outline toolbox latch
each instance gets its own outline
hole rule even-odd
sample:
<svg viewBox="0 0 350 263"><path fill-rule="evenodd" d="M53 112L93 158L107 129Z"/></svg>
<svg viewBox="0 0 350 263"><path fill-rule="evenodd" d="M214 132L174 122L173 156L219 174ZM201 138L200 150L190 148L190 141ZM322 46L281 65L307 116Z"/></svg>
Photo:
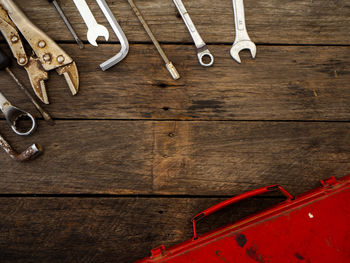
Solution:
<svg viewBox="0 0 350 263"><path fill-rule="evenodd" d="M155 248L151 250L151 256L153 257L157 257L163 255L164 249L165 251L165 246L163 245L160 246Z"/></svg>

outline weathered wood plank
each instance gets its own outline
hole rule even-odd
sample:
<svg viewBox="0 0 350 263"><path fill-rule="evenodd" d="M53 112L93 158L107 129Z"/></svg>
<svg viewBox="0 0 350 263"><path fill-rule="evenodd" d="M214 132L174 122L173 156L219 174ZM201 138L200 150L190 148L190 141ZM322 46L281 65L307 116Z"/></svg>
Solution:
<svg viewBox="0 0 350 263"><path fill-rule="evenodd" d="M350 2L345 0L333 1L316 0L312 1L264 0L260 1L244 0L247 26L250 35L253 41L260 43L333 44L350 44L350 35L348 31L350 24ZM207 43L233 43L234 37L234 24L232 4L231 0L219 1L204 0L192 1L188 0L184 2L199 31ZM166 1L162 0L142 1L135 1L144 15L150 26L159 40L169 42L192 42L185 26L171 0ZM40 0L32 0L29 6L26 0L16 0L32 20L57 40L72 40L72 38L52 6ZM148 37L126 1L118 0L116 1L108 1L114 13L130 41L149 41ZM86 27L72 1L68 0L61 0L61 5L80 36L85 39ZM89 4L99 22L108 25L95 1L89 0ZM110 29L112 40L117 40Z"/></svg>
<svg viewBox="0 0 350 263"><path fill-rule="evenodd" d="M122 263L131 262L149 255L149 250L164 243L168 247L190 238L192 233L191 218L197 213L217 203L223 199L152 198L4 198L0 198L0 258L2 263L11 262L114 262ZM229 208L225 213L218 212L199 224L199 231L203 233L251 214L276 202L275 199L260 198L250 200Z"/></svg>
<svg viewBox="0 0 350 263"><path fill-rule="evenodd" d="M293 193L300 193L311 189L318 185L318 181L333 175L341 177L350 171L349 123L265 122L165 121L72 121L57 121L56 127L51 127L41 122L38 132L34 136L27 138L17 138L3 121L0 125L0 130L17 149L22 150L34 141L42 144L45 148L45 154L32 162L21 164L10 161L4 152L0 154L0 161L3 173L0 178L0 192L4 194L28 193L33 194L105 194L154 194L231 195L268 185L278 183L284 186Z"/></svg>
<svg viewBox="0 0 350 263"><path fill-rule="evenodd" d="M90 192L99 193L148 193L152 186L151 170L152 166L152 157L151 153L152 145L152 122L111 122L57 121L54 127L48 126L45 122L40 122L40 127L34 135L27 138L20 138L12 133L5 122L0 123L1 132L18 151L24 150L28 146L34 142L40 143L45 150L44 154L34 161L26 163L16 163L10 160L7 155L1 152L0 161L4 177L0 178L0 193L86 193Z"/></svg>
<svg viewBox="0 0 350 263"><path fill-rule="evenodd" d="M78 51L74 44L62 45L77 61L81 79L81 88L77 97L72 97L64 79L53 72L47 85L50 99L53 104L46 108L57 118L135 119L191 119L234 120L350 120L350 90L348 86L350 79L350 47L281 47L265 46L259 47L259 53L256 60L248 59L248 53L243 52L244 64L238 65L229 55L229 46L224 45L209 46L217 59L213 68L204 68L199 65L192 46L165 45L166 51L177 67L182 77L179 81L172 81L153 45L132 45L129 56L123 62L106 72L99 70L98 65L111 56L119 48L104 44L98 49L87 48L83 51ZM10 98L16 98L19 105L28 105L9 76L4 73L0 76L3 86L2 90ZM17 67L13 67L16 73L24 82L28 83L25 71Z"/></svg>

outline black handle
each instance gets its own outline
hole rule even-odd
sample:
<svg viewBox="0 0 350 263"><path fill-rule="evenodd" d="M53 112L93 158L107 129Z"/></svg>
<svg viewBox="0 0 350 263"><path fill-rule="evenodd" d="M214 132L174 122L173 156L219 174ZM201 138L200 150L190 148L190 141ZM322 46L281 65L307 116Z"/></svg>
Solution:
<svg viewBox="0 0 350 263"><path fill-rule="evenodd" d="M4 51L0 49L0 70L3 70L9 67L11 63L11 60L9 56L3 52Z"/></svg>

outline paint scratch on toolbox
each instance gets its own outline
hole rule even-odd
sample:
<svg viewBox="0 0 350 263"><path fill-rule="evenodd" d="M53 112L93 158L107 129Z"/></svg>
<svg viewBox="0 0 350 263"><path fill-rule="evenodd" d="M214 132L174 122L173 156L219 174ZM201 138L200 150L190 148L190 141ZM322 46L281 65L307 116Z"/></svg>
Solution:
<svg viewBox="0 0 350 263"><path fill-rule="evenodd" d="M246 249L246 254L251 258L257 262L260 263L266 263L266 260L265 260L263 255L260 255L254 247L251 247Z"/></svg>
<svg viewBox="0 0 350 263"><path fill-rule="evenodd" d="M236 236L235 234L235 239L238 245L243 248L245 245L247 241L246 236L243 234L237 234Z"/></svg>
<svg viewBox="0 0 350 263"><path fill-rule="evenodd" d="M221 250L217 250L216 253L217 256L224 262L229 263L229 261L227 261L224 257L220 255L222 251Z"/></svg>

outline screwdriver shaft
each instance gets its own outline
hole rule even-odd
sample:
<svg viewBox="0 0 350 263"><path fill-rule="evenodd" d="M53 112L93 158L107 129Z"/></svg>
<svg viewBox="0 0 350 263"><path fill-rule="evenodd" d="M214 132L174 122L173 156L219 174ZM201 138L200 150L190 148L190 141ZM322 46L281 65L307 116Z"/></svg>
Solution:
<svg viewBox="0 0 350 263"><path fill-rule="evenodd" d="M53 0L52 2L58 13L60 15L64 22L66 26L71 33L78 45L80 49L82 49L84 48L84 44L83 43L79 38L76 32L70 23L68 19L65 15L62 9L56 0Z"/></svg>
<svg viewBox="0 0 350 263"><path fill-rule="evenodd" d="M173 78L176 80L180 78L179 74L174 66L170 61L166 55L160 44L155 37L142 15L140 11L135 4L133 0L128 0L129 4L133 10L135 14L144 28L148 35L151 39L153 43L160 55L164 61L168 70Z"/></svg>
<svg viewBox="0 0 350 263"><path fill-rule="evenodd" d="M13 79L17 84L18 86L31 101L42 116L50 125L54 125L54 122L51 117L39 104L36 100L29 92L25 87L17 78L11 70L7 67L5 69L8 73Z"/></svg>

